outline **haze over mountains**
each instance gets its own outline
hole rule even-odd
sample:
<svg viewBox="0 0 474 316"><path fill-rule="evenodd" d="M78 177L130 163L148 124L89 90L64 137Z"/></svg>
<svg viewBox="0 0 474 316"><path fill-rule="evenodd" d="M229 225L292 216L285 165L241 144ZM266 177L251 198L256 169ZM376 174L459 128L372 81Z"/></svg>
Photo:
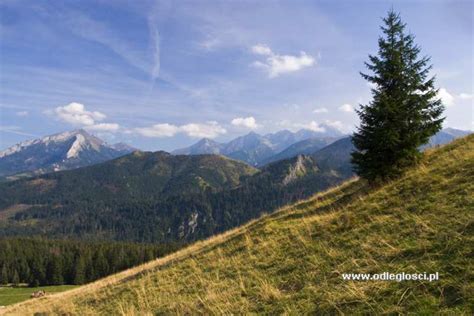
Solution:
<svg viewBox="0 0 474 316"><path fill-rule="evenodd" d="M14 179L23 176L42 174L49 172L72 169L98 163L122 156L131 152L135 149L125 144L121 143L110 145L97 137L90 134L82 129L80 129L44 137L44 138L33 140L23 142L0 152L0 177L10 176Z"/></svg>

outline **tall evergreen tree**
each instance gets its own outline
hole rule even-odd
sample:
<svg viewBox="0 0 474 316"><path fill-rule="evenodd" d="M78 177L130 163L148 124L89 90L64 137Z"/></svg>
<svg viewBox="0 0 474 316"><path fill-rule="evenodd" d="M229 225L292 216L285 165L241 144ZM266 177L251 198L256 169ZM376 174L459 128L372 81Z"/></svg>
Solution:
<svg viewBox="0 0 474 316"><path fill-rule="evenodd" d="M14 286L18 286L20 282L20 280L19 275L17 270L15 269L13 273L13 276L11 282Z"/></svg>
<svg viewBox="0 0 474 316"><path fill-rule="evenodd" d="M77 285L84 284L86 281L86 264L84 258L84 257L79 254L78 254L74 263L74 275L73 284L79 284Z"/></svg>
<svg viewBox="0 0 474 316"><path fill-rule="evenodd" d="M0 271L0 285L7 284L9 283L9 281L7 267L4 263Z"/></svg>
<svg viewBox="0 0 474 316"><path fill-rule="evenodd" d="M365 64L372 74L361 73L362 77L375 86L372 90L373 100L367 105L361 105L357 112L361 121L360 126L352 139L356 149L352 156L352 161L355 166L355 171L362 177L370 181L383 180L395 177L401 173L403 169L417 162L420 157L419 146L427 142L431 136L441 129L444 118L441 116L444 108L440 100L437 96L438 91L434 86L435 77L427 78L431 67L429 57L418 58L420 47L414 43L414 35L405 33L405 25L398 14L391 10L383 20L385 25L381 27L384 36L380 37L378 43L379 47L378 56L369 55L370 62Z"/></svg>

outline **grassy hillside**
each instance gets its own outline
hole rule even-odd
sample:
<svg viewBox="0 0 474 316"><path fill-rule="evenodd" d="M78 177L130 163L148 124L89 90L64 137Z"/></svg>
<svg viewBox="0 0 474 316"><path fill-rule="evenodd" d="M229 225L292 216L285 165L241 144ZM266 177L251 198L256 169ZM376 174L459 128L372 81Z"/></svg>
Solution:
<svg viewBox="0 0 474 316"><path fill-rule="evenodd" d="M363 182L354 180L300 203L208 240L197 243L172 255L76 289L42 299L33 300L5 309L4 313L26 315L35 312L51 312L55 314L153 315L160 314L233 314L248 313L275 314L395 314L402 313L431 314L438 313L471 315L474 310L474 262L473 258L474 206L474 134L441 148L428 152L422 164L399 179L379 188L369 189ZM341 273L380 273L385 271L394 273L439 272L441 280L432 282L422 281L344 281Z"/></svg>

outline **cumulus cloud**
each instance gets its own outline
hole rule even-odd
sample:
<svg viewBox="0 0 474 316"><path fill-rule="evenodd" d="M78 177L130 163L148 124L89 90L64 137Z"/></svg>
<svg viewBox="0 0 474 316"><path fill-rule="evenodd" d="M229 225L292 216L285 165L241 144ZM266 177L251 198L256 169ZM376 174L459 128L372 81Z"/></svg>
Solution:
<svg viewBox="0 0 474 316"><path fill-rule="evenodd" d="M231 124L235 126L243 127L251 129L255 129L259 127L258 126L254 117L250 116L245 118L241 117L236 118L231 121Z"/></svg>
<svg viewBox="0 0 474 316"><path fill-rule="evenodd" d="M207 138L214 138L222 134L225 134L227 131L216 122L215 121L211 121L204 124L192 123L181 126L180 129L190 137Z"/></svg>
<svg viewBox="0 0 474 316"><path fill-rule="evenodd" d="M350 127L344 124L340 121L334 120L336 121L331 120L327 120L323 123L329 127L331 127L343 133L346 133L350 131Z"/></svg>
<svg viewBox="0 0 474 316"><path fill-rule="evenodd" d="M315 121L310 121L312 122L306 123L292 122L288 120L283 120L279 122L276 124L282 127L287 128L294 131L301 129L308 129L317 132L325 132L326 130L323 126Z"/></svg>
<svg viewBox="0 0 474 316"><path fill-rule="evenodd" d="M16 112L16 115L22 117L28 116L29 114L29 112L27 111L20 111Z"/></svg>
<svg viewBox="0 0 474 316"><path fill-rule="evenodd" d="M317 132L328 132L328 130L334 129L344 134L349 133L352 131L351 125L344 124L343 122L336 120L324 120L323 122L319 123L314 120L308 123L302 123L292 122L288 120L283 120L276 123L278 126L286 128L295 131L299 129L308 129Z"/></svg>
<svg viewBox="0 0 474 316"><path fill-rule="evenodd" d="M254 66L265 70L270 78L275 78L281 74L293 72L300 70L307 67L313 66L315 63L315 59L311 56L302 51L301 51L299 56L285 55L281 55L274 53L267 45L259 44L252 47L252 52L257 55L266 56L265 61L257 61L253 63Z"/></svg>
<svg viewBox="0 0 474 316"><path fill-rule="evenodd" d="M59 119L65 122L75 125L85 125L83 126L94 125L98 121L105 119L106 115L100 112L94 111L87 111L84 106L84 105L80 103L73 102L65 106L61 106L57 107L54 111Z"/></svg>
<svg viewBox="0 0 474 316"><path fill-rule="evenodd" d="M318 132L325 132L326 130L325 128L316 122L314 121L312 121L305 127L313 131Z"/></svg>
<svg viewBox="0 0 474 316"><path fill-rule="evenodd" d="M100 112L96 111L88 111L82 103L73 102L66 105L57 107L53 110L49 110L45 111L45 114L54 115L60 120L67 123L84 128L90 131L103 132L116 132L120 130L120 125L116 123L112 123L102 122L106 117L106 115Z"/></svg>
<svg viewBox="0 0 474 316"><path fill-rule="evenodd" d="M344 104L338 108L340 111L347 112L354 112L353 106L349 104Z"/></svg>
<svg viewBox="0 0 474 316"><path fill-rule="evenodd" d="M183 133L191 137L204 138L214 138L222 134L228 132L215 121L211 121L203 124L201 123L191 123L179 126L171 124L166 123L160 124L156 124L150 127L137 128L134 130L142 136L151 137L170 137L174 136L179 133Z"/></svg>
<svg viewBox="0 0 474 316"><path fill-rule="evenodd" d="M267 46L262 44L257 44L252 47L252 52L259 55L271 55L273 54L271 49Z"/></svg>
<svg viewBox="0 0 474 316"><path fill-rule="evenodd" d="M118 131L120 127L119 124L113 123L101 123L97 124L91 125L85 127L86 129L91 131L110 132Z"/></svg>
<svg viewBox="0 0 474 316"><path fill-rule="evenodd" d="M313 113L319 114L320 113L328 113L328 109L324 107L320 108L315 108L317 109L313 110Z"/></svg>
<svg viewBox="0 0 474 316"><path fill-rule="evenodd" d="M134 129L143 136L150 137L171 137L178 133L179 129L177 126L166 123L162 124L156 124L150 127L138 128Z"/></svg>
<svg viewBox="0 0 474 316"><path fill-rule="evenodd" d="M453 95L448 92L445 88L440 88L438 92L438 98L440 98L441 99L443 104L448 107L454 105L454 99Z"/></svg>

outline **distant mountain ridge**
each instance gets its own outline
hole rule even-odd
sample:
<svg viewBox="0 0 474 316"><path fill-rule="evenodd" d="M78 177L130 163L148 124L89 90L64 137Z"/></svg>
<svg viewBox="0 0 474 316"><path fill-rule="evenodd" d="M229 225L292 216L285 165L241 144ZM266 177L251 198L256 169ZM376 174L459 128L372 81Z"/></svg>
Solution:
<svg viewBox="0 0 474 316"><path fill-rule="evenodd" d="M262 135L252 132L246 135L238 137L226 143L219 143L209 139L202 139L195 144L188 147L175 150L171 154L178 155L218 154L220 154L235 159L243 161L253 166L258 166L269 162L292 157L303 152L298 152L294 155L284 155L279 159L268 159L294 144L312 138L330 139L334 140L345 135L334 129L327 128L324 132L302 129L296 132L292 132L288 130L284 130L274 133ZM322 142L326 145L330 142Z"/></svg>
<svg viewBox="0 0 474 316"><path fill-rule="evenodd" d="M466 136L472 133L472 131L467 131L451 128L445 128L440 131L431 137L428 143L422 146L421 148L424 149L441 145L446 144L458 138Z"/></svg>
<svg viewBox="0 0 474 316"><path fill-rule="evenodd" d="M67 170L94 164L122 156L136 150L132 147L122 143L110 145L99 138L82 129L70 131L56 134L33 140L22 142L0 152L0 177L9 177L14 179L19 177L35 175L56 171Z"/></svg>
<svg viewBox="0 0 474 316"><path fill-rule="evenodd" d="M260 164L262 166L272 162L290 158L299 155L308 155L313 153L325 147L339 139L338 137L325 137L321 138L311 138L303 140L293 144L276 154L261 161Z"/></svg>
<svg viewBox="0 0 474 316"><path fill-rule="evenodd" d="M328 130L325 132L318 132L306 129L295 132L284 130L274 133L267 134L262 136L254 132L236 138L226 143L221 143L205 138L190 146L172 151L172 154L179 155L220 154L234 159L243 161L253 166L260 167L273 162L298 156L299 155L310 155L338 140L349 136L341 133L336 130ZM472 132L449 128L445 128L430 138L430 142L420 147L423 149L448 143L457 138L465 136Z"/></svg>

